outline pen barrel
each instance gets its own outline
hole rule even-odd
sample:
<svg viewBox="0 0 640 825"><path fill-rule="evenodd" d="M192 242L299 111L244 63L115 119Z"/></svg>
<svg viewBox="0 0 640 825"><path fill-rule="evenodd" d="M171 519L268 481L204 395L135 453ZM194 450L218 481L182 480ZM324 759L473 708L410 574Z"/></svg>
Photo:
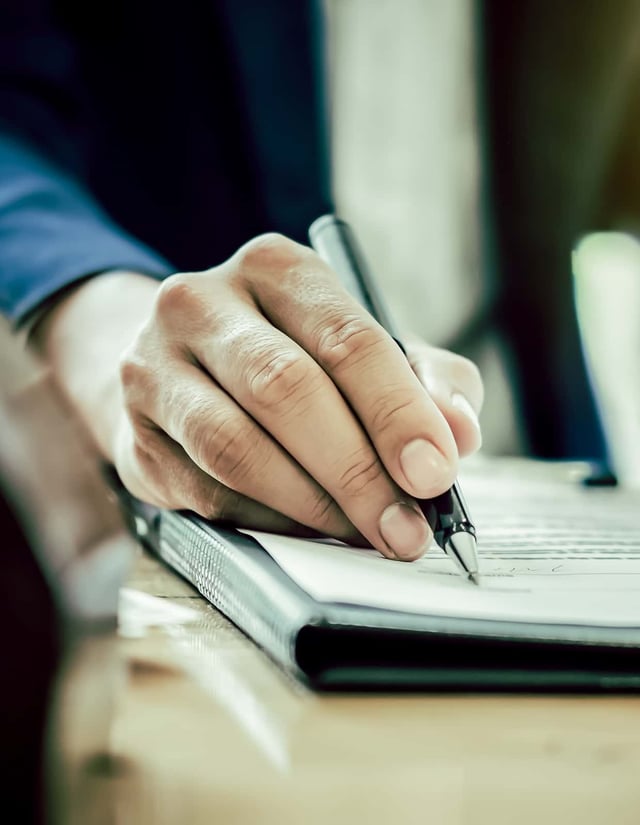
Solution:
<svg viewBox="0 0 640 825"><path fill-rule="evenodd" d="M382 297L378 291L363 254L349 225L332 214L319 217L310 227L309 235L312 246L318 254L335 272L346 289L381 325L404 351L396 326ZM467 513L463 497L456 482L450 490L435 498L418 502L433 532L435 540L447 553L452 551L446 546L454 534L464 532L476 536L474 527Z"/></svg>
<svg viewBox="0 0 640 825"><path fill-rule="evenodd" d="M402 348L396 327L385 303L375 284L361 249L349 225L333 215L325 215L314 221L309 230L309 236L313 247L320 257L335 271L344 287L386 330L398 343Z"/></svg>

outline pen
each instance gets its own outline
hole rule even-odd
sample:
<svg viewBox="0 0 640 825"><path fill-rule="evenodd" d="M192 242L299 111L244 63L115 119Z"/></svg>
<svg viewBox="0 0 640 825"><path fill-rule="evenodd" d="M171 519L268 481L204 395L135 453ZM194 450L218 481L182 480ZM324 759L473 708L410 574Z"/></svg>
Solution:
<svg viewBox="0 0 640 825"><path fill-rule="evenodd" d="M309 230L311 244L320 257L337 273L346 288L367 310L396 341L404 352L396 327L376 286L349 225L333 215L325 215L314 221ZM457 480L451 489L435 498L418 502L433 532L435 541L455 563L462 574L474 584L478 584L478 565L475 527L471 520Z"/></svg>

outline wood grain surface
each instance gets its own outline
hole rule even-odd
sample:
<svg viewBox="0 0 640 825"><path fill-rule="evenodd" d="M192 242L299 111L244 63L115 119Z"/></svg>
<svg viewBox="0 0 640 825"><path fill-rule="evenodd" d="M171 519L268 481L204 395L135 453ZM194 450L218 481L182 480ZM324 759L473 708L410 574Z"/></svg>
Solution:
<svg viewBox="0 0 640 825"><path fill-rule="evenodd" d="M410 695L315 695L293 681L184 582L150 556L138 554L120 609L120 632L79 639L61 681L52 733L52 782L59 822L152 825L199 823L434 823L443 824L637 823L640 819L640 698L608 696Z"/></svg>

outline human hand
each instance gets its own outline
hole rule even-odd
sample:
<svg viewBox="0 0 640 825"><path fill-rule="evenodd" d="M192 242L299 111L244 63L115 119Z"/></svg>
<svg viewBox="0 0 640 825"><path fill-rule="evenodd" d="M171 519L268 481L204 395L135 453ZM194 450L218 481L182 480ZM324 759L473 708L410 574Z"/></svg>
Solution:
<svg viewBox="0 0 640 825"><path fill-rule="evenodd" d="M206 272L173 275L157 289L147 319L122 358L120 411L107 449L126 487L140 498L163 507L192 510L205 517L253 528L297 532L304 527L351 541L362 536L387 557L410 559L422 554L430 537L430 530L413 497L430 498L451 486L456 474L458 453L466 454L479 446L479 431L473 415L482 401L482 385L476 368L463 358L413 342L407 348L415 373L395 342L340 285L336 276L312 250L275 234L253 239L225 263Z"/></svg>

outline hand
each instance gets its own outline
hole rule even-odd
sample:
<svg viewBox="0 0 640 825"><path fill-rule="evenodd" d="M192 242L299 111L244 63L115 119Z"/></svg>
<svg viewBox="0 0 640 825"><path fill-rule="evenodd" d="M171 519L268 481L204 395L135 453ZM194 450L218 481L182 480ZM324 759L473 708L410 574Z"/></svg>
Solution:
<svg viewBox="0 0 640 825"><path fill-rule="evenodd" d="M482 402L482 385L475 366L457 356L417 344L409 345L414 372L396 344L366 312L345 292L335 275L312 250L276 235L261 236L243 247L229 261L209 271L174 275L157 288L146 320L121 359L119 391L113 382L110 434L101 439L130 492L161 507L186 508L212 519L223 519L246 527L298 532L303 527L348 540L362 536L389 558L414 559L424 551L431 534L413 496L429 498L450 487L456 475L458 455L479 447L479 428L473 414ZM55 341L63 338L50 324L69 330L72 319L81 313L63 309L62 317L49 323L47 350L55 357ZM99 278L79 290L104 291ZM86 320L88 297L76 296ZM80 382L68 380L82 397Z"/></svg>

